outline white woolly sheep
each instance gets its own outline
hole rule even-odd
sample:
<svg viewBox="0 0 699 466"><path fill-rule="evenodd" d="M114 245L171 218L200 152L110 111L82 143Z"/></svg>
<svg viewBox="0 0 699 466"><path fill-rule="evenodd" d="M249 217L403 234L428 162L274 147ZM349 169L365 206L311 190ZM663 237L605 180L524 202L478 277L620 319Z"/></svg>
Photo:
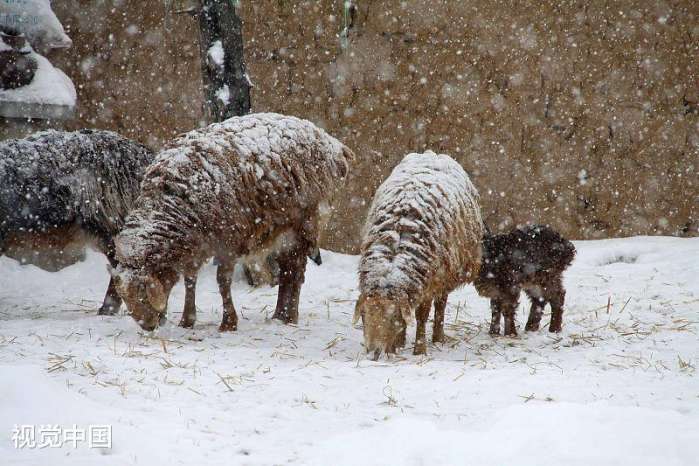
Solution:
<svg viewBox="0 0 699 466"><path fill-rule="evenodd" d="M414 310L417 320L414 354L424 354L426 350L425 324L433 301L435 305L433 342L442 342L444 338L443 327L444 312L449 293L462 284L473 281L479 270L483 229L477 191L460 165L449 156L430 152L408 154L378 189L372 203L364 229L359 268L359 281L360 295L356 305L354 320L363 319L365 347L377 359L382 352L392 353L405 344L406 324L411 321Z"/></svg>

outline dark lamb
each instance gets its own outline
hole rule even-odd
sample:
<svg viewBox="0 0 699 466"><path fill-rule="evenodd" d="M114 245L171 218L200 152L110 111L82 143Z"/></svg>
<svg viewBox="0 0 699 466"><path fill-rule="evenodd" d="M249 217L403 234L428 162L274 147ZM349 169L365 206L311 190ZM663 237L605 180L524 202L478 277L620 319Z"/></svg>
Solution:
<svg viewBox="0 0 699 466"><path fill-rule="evenodd" d="M145 146L109 131L84 130L75 132L48 131L35 134L24 139L11 139L0 142L0 255L6 255L37 264L50 271L55 271L71 263L70 252L91 245L106 255L112 266L117 267L113 239L124 224L124 219L136 200L145 169L154 157L154 153ZM112 278L99 314L112 314L117 312L121 304Z"/></svg>
<svg viewBox="0 0 699 466"><path fill-rule="evenodd" d="M572 243L548 226L540 225L533 225L516 229L506 234L491 235L486 233L483 242L483 257L479 275L474 284L480 295L491 299L492 319L490 329L490 335L500 334L500 318L504 316L504 335L517 335L514 316L518 304L520 292L524 289L531 302L531 308L525 331L538 331L544 308L548 302L552 308L549 332L561 332L562 316L565 297L565 291L562 280L562 273L573 261L576 251Z"/></svg>

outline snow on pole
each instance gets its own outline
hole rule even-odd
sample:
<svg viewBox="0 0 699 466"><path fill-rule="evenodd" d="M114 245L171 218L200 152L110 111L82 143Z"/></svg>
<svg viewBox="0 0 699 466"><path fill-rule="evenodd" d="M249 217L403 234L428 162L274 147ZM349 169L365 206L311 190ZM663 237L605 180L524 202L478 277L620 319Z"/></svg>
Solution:
<svg viewBox="0 0 699 466"><path fill-rule="evenodd" d="M242 23L238 13L240 2L236 0L203 0L199 15L200 33L200 47L202 59L202 73L204 82L205 104L205 113L209 121L221 121L231 117L249 113L251 107L250 98L250 89L252 85L246 71L243 53Z"/></svg>

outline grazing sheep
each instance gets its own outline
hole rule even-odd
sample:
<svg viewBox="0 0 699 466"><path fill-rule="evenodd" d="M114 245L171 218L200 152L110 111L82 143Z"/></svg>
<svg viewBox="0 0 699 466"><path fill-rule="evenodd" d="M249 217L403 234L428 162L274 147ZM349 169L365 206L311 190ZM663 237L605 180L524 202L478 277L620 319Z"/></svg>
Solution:
<svg viewBox="0 0 699 466"><path fill-rule="evenodd" d="M108 131L83 130L75 132L50 131L38 133L24 139L11 139L0 142L0 253L39 265L49 270L57 270L73 262L70 252L92 245L105 254L112 266L116 266L113 239L121 228L128 212L135 202L145 168L153 159L154 153L145 146ZM111 280L99 314L112 314L118 311L121 301L115 289L114 280Z"/></svg>
<svg viewBox="0 0 699 466"><path fill-rule="evenodd" d="M480 271L474 283L479 295L491 298L492 321L489 334L498 335L500 331L500 317L504 316L504 335L517 335L514 318L521 289L525 291L531 301L531 309L525 329L530 332L538 330L544 307L549 303L552 310L551 321L549 325L549 332L560 332L565 294L562 279L562 273L573 261L576 251L574 245L548 226L534 225L516 229L506 234L486 235L483 240L483 257Z"/></svg>
<svg viewBox="0 0 699 466"><path fill-rule="evenodd" d="M377 359L382 352L394 353L397 347L404 346L406 327L415 309L417 324L414 354L424 354L426 350L425 324L433 301L435 305L433 342L444 341L443 325L444 313L449 293L457 287L473 280L478 272L481 254L481 239L483 232L478 193L466 173L458 163L448 156L429 151L422 154L408 154L378 189L372 203L364 229L359 268L359 281L360 295L355 308L354 323L361 317L364 325L365 348Z"/></svg>
<svg viewBox="0 0 699 466"><path fill-rule="evenodd" d="M217 278L224 308L220 331L237 330L237 318L230 292L232 273L236 259L263 250L278 251L277 261L280 269L280 284L274 317L288 323L297 323L299 294L304 278L307 254L316 247L321 204L326 204L335 189L345 178L354 155L347 147L308 121L282 115L267 113L236 117L179 136L162 151L145 175L141 193L123 231L115 241L120 265L117 271L118 288L135 320L146 330L153 330L165 316L169 292L180 274L184 274L186 287L185 308L180 326L191 327L195 320L195 289L198 270L208 258L215 257L218 267Z"/></svg>

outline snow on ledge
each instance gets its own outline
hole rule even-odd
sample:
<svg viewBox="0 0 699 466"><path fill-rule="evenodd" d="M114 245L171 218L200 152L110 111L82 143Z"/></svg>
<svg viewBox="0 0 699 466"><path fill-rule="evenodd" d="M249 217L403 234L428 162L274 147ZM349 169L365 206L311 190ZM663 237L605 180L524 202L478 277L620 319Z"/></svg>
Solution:
<svg viewBox="0 0 699 466"><path fill-rule="evenodd" d="M16 89L0 90L0 114L4 113L2 109L4 103L32 104L62 106L73 108L76 106L77 96L73 81L59 69L55 68L45 57L33 52L29 55L37 61L38 67L34 78L30 84Z"/></svg>

